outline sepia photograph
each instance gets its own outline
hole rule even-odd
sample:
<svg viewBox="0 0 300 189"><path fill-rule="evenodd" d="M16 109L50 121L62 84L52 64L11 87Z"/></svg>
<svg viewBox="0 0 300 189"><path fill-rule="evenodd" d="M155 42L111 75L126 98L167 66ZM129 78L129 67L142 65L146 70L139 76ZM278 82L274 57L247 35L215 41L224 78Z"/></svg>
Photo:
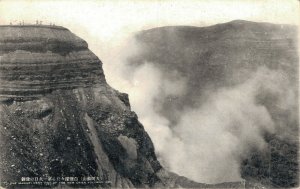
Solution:
<svg viewBox="0 0 300 189"><path fill-rule="evenodd" d="M225 188L245 189L300 188L299 181L299 45L300 1L295 0L63 0L0 0L0 189L64 188L68 189L133 188Z"/></svg>

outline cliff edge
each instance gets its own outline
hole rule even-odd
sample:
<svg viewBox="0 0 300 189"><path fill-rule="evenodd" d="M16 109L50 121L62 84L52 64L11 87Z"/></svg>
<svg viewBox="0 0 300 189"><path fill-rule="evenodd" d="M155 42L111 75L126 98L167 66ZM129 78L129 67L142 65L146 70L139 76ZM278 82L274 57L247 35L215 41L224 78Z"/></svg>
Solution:
<svg viewBox="0 0 300 189"><path fill-rule="evenodd" d="M113 89L106 83L101 61L88 48L87 43L63 27L33 26L0 26L0 110L1 121L0 130L0 169L1 187L17 187L21 184L54 187L65 183L65 186L114 187L146 187L171 186L172 181L167 181L168 174L157 160L151 140L138 119L136 114L131 111L127 94L121 93Z"/></svg>

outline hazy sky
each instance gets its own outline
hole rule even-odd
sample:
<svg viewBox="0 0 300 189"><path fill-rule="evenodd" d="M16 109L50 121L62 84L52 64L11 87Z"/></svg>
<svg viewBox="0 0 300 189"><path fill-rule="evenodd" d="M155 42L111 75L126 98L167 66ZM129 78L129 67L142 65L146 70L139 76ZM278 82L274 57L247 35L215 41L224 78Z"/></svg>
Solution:
<svg viewBox="0 0 300 189"><path fill-rule="evenodd" d="M236 116L242 121L241 128L259 128L246 126L245 123L252 123L251 120L247 121L249 115L255 117L263 125L269 125L268 114L263 112L252 102L255 95L245 89L245 86L260 86L256 80L266 75L267 71L258 72L252 80L254 84L250 82L240 86L235 90L227 90L225 94L229 94L230 99L217 95L212 96L213 102L209 101L208 105L183 114L179 127L180 133L188 135L186 143L177 139L168 127L170 122L155 112L152 104L156 95L160 95L158 88L165 83L166 89L178 88L183 85L178 81L163 80L163 73L148 65L139 69L135 73L130 73L134 78L132 83L120 76L120 70L127 54L134 53L136 46L127 45L128 39L135 31L168 25L183 25L204 26L231 21L236 19L263 22L298 25L300 14L299 1L295 0L183 0L156 1L150 0L131 1L127 0L118 1L114 0L107 1L69 0L62 1L52 0L34 1L0 0L0 24L18 24L21 20L28 24L35 24L36 20L40 20L45 24L53 23L67 28L80 37L87 41L91 50L103 61L103 66L106 78L113 87L123 92L129 93L132 109L138 113L139 119L144 125L160 153L167 153L165 160L174 165L174 171L194 179L202 178L198 181L212 182L221 176L228 176L228 165L239 171L238 165L230 155L240 148L245 151L240 139L235 143L227 143L233 140L219 140L218 137L230 129L227 119ZM213 142L208 144L204 141L209 135L204 134L211 132L216 133L217 130L220 135L215 134L215 143L224 148L216 155L212 149ZM217 112L210 105L214 103L226 110L226 120L220 119L224 111ZM249 134L257 142L260 137L250 130L244 129L246 134L239 137L244 140ZM236 91L247 91L248 98L237 99L235 95ZM250 104L247 109L246 115L240 115L239 106L245 104ZM190 167L184 165L183 169L177 166L182 162L190 162ZM205 170L205 165L213 165L220 169L211 169ZM236 173L231 176L233 180L240 176L237 170ZM201 118L202 125L192 125L196 122ZM214 112L204 116L200 112L210 112ZM194 132L196 128L202 128L201 132ZM274 81L271 76L270 83L279 83ZM218 128L221 123L225 131ZM201 147L202 151L197 148L202 145L207 147ZM227 157L227 161L219 160ZM213 128L207 125L217 125ZM205 133L199 138L199 133ZM194 122L188 124L186 120ZM274 86L275 89L283 87ZM216 161L219 165L215 166ZM175 91L171 90L171 94ZM180 128L184 128L181 132ZM212 156L202 155L207 154ZM188 159L193 156L193 159Z"/></svg>

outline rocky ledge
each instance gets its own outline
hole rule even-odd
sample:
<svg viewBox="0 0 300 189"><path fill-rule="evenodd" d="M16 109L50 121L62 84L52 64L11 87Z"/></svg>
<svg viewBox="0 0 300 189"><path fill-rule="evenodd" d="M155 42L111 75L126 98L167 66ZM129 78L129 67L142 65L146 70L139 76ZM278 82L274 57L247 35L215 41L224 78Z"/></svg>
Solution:
<svg viewBox="0 0 300 189"><path fill-rule="evenodd" d="M102 68L102 63L88 48L87 43L63 27L37 26L0 26L0 93L1 99L0 110L0 150L0 170L1 186L17 188L20 181L28 181L32 178L37 178L48 181L52 178L51 182L35 183L39 186L54 187L61 185L61 179L70 178L84 182L86 178L97 178L99 181L81 185L92 187L130 187L161 186L165 185L160 175L169 173L163 170L155 155L153 145L148 135L139 121L135 113L130 110L128 96L113 89L106 83ZM70 186L76 186L71 183L66 184ZM77 182L76 187L80 186Z"/></svg>

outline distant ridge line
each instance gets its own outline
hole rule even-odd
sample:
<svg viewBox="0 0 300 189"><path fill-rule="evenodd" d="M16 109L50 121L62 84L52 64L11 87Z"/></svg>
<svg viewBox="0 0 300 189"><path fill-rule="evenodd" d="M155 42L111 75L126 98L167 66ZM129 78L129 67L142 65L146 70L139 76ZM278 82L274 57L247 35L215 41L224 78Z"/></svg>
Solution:
<svg viewBox="0 0 300 189"><path fill-rule="evenodd" d="M42 25L32 24L29 24L25 25L0 25L0 27L20 27L18 28L27 27L31 27L44 28L59 29L64 30L68 30L68 29L61 26L51 25Z"/></svg>

